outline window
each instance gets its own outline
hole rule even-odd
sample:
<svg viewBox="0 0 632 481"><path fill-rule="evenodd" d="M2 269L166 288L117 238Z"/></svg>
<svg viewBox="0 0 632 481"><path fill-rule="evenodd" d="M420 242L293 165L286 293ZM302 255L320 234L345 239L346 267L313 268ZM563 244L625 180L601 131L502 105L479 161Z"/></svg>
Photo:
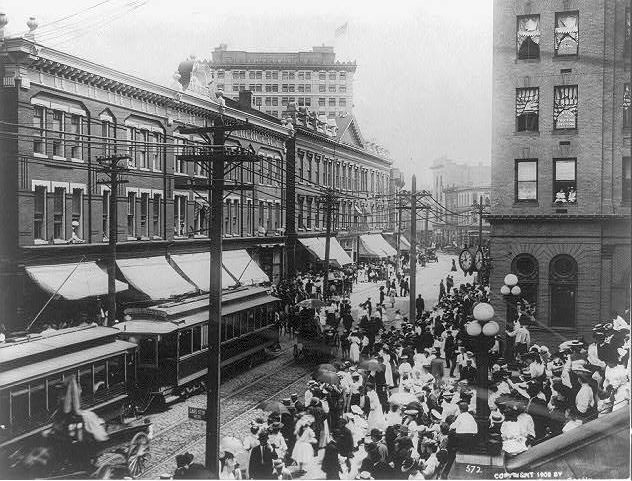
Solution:
<svg viewBox="0 0 632 481"><path fill-rule="evenodd" d="M127 134L128 156L129 156L128 163L130 167L135 167L136 163L134 144L135 138L135 129L132 127L127 127L126 130Z"/></svg>
<svg viewBox="0 0 632 481"><path fill-rule="evenodd" d="M575 11L576 12L563 12L555 14L555 29L554 42L555 55L557 56L578 55L578 44L579 40L578 35L578 22L579 12Z"/></svg>
<svg viewBox="0 0 632 481"><path fill-rule="evenodd" d="M272 90L272 85L269 84L265 86L265 92L271 92Z"/></svg>
<svg viewBox="0 0 632 481"><path fill-rule="evenodd" d="M135 215L136 211L136 192L128 192L127 196L128 198L127 226L128 237L136 237Z"/></svg>
<svg viewBox="0 0 632 481"><path fill-rule="evenodd" d="M624 50L624 55L626 59L629 59L630 52L631 48L632 26L631 12L630 7L625 7L625 19Z"/></svg>
<svg viewBox="0 0 632 481"><path fill-rule="evenodd" d="M331 93L335 93L336 91L336 85L329 85L329 87L328 91Z"/></svg>
<svg viewBox="0 0 632 481"><path fill-rule="evenodd" d="M250 79L254 79L256 78L256 74L255 71L249 71L249 77Z"/></svg>
<svg viewBox="0 0 632 481"><path fill-rule="evenodd" d="M521 289L520 297L524 300L528 302L530 306L537 308L539 273L539 265L537 259L529 254L523 253L517 255L513 260L511 266L511 272L515 274L518 278L518 283ZM508 304L507 320L514 321L518 318L515 304Z"/></svg>
<svg viewBox="0 0 632 481"><path fill-rule="evenodd" d="M41 240L46 240L46 199L47 189L43 186L36 186L34 194L34 239Z"/></svg>
<svg viewBox="0 0 632 481"><path fill-rule="evenodd" d="M345 85L339 85L339 92L342 93L346 93L347 90Z"/></svg>
<svg viewBox="0 0 632 481"><path fill-rule="evenodd" d="M46 155L46 151L45 136L44 129L46 128L45 117L45 111L43 107L39 106L34 106L33 125L34 128L33 133L34 138L33 143L33 149L34 153L42 154Z"/></svg>
<svg viewBox="0 0 632 481"><path fill-rule="evenodd" d="M151 148L152 165L152 169L156 171L160 171L162 167L161 163L162 153L162 135L159 133L153 133L151 136L152 147Z"/></svg>
<svg viewBox="0 0 632 481"><path fill-rule="evenodd" d="M622 201L627 204L632 203L632 157L622 157Z"/></svg>
<svg viewBox="0 0 632 481"><path fill-rule="evenodd" d="M174 150L174 172L178 174L182 174L186 173L185 168L185 161L177 157L184 154L185 146L185 140L181 138L175 137L174 140L175 147Z"/></svg>
<svg viewBox="0 0 632 481"><path fill-rule="evenodd" d="M308 155L307 164L307 180L308 182L312 182L312 163L313 161L311 155Z"/></svg>
<svg viewBox="0 0 632 481"><path fill-rule="evenodd" d="M303 71L299 71L297 75L298 75L298 79L300 80L304 80L305 76L305 75Z"/></svg>
<svg viewBox="0 0 632 481"><path fill-rule="evenodd" d="M54 239L66 239L65 224L65 201L66 189L61 187L56 187L54 190L53 215L53 235Z"/></svg>
<svg viewBox="0 0 632 481"><path fill-rule="evenodd" d="M339 80L344 82L345 80L346 82L346 71L345 73L344 71L339 73Z"/></svg>
<svg viewBox="0 0 632 481"><path fill-rule="evenodd" d="M319 72L319 80L326 80L326 72L321 72L323 71Z"/></svg>
<svg viewBox="0 0 632 481"><path fill-rule="evenodd" d="M107 360L108 386L110 389L125 382L125 364L123 354L118 356L114 357Z"/></svg>
<svg viewBox="0 0 632 481"><path fill-rule="evenodd" d="M554 129L577 129L578 101L578 85L572 86L556 86L554 89L554 107L553 111Z"/></svg>
<svg viewBox="0 0 632 481"><path fill-rule="evenodd" d="M520 88L516 90L516 129L518 132L529 131L539 131L539 88Z"/></svg>
<svg viewBox="0 0 632 481"><path fill-rule="evenodd" d="M208 236L207 208L204 202L196 199L194 206L194 227L196 235Z"/></svg>
<svg viewBox="0 0 632 481"><path fill-rule="evenodd" d="M220 79L224 79L225 77L225 72L223 70L219 70L218 72L217 70L217 78Z"/></svg>
<svg viewBox="0 0 632 481"><path fill-rule="evenodd" d="M72 204L71 208L72 215L71 224L76 235L80 238L82 237L82 224L81 219L82 215L82 211L83 189L72 189Z"/></svg>
<svg viewBox="0 0 632 481"><path fill-rule="evenodd" d="M326 99L324 98L319 98L318 101L318 106L320 107L324 107L326 104Z"/></svg>
<svg viewBox="0 0 632 481"><path fill-rule="evenodd" d="M186 236L186 219L187 197L184 195L174 195L174 236Z"/></svg>
<svg viewBox="0 0 632 481"><path fill-rule="evenodd" d="M272 92L277 92L277 94L279 90L278 89L278 84L274 84L273 86L272 84Z"/></svg>
<svg viewBox="0 0 632 481"><path fill-rule="evenodd" d="M277 117L279 116L279 112L276 110L272 110L271 113L272 116Z"/></svg>
<svg viewBox="0 0 632 481"><path fill-rule="evenodd" d="M515 179L516 177L515 193L517 202L524 201L537 201L537 160L516 160L515 167Z"/></svg>
<svg viewBox="0 0 632 481"><path fill-rule="evenodd" d="M270 80L272 77L272 72L270 71L266 71L265 76L267 80Z"/></svg>
<svg viewBox="0 0 632 481"><path fill-rule="evenodd" d="M256 106L260 106L262 105L262 101L261 97L256 97L255 100L255 104Z"/></svg>
<svg viewBox="0 0 632 481"><path fill-rule="evenodd" d="M540 55L540 49L539 45L540 41L540 15L527 15L517 17L517 57L519 60L532 59L539 59Z"/></svg>
<svg viewBox="0 0 632 481"><path fill-rule="evenodd" d="M305 105L304 102L304 97L299 97L298 100L298 106L301 107Z"/></svg>
<svg viewBox="0 0 632 481"><path fill-rule="evenodd" d="M339 101L339 106L342 107L346 107L347 105L346 98L340 98Z"/></svg>
<svg viewBox="0 0 632 481"><path fill-rule="evenodd" d="M137 135L137 153L136 151L137 159L137 165L141 168L146 169L149 167L148 162L147 148L148 138L148 131L144 130L140 130Z"/></svg>
<svg viewBox="0 0 632 481"><path fill-rule="evenodd" d="M109 120L101 120L101 135L103 138L103 156L110 156L114 151L114 142L115 132L113 123Z"/></svg>
<svg viewBox="0 0 632 481"><path fill-rule="evenodd" d="M281 100L281 105L283 106L287 106L288 104L288 97L282 97Z"/></svg>
<svg viewBox="0 0 632 481"><path fill-rule="evenodd" d="M148 222L149 206L149 193L141 193L140 204L140 235L145 237L149 237L149 226Z"/></svg>
<svg viewBox="0 0 632 481"><path fill-rule="evenodd" d="M623 102L622 106L623 110L623 128L632 128L632 110L631 106L632 102L632 92L630 83L626 83L624 86Z"/></svg>
<svg viewBox="0 0 632 481"><path fill-rule="evenodd" d="M312 225L312 202L313 202L311 197L306 198L306 228L311 229Z"/></svg>
<svg viewBox="0 0 632 481"><path fill-rule="evenodd" d="M578 277L578 267L575 259L568 255L562 254L553 258L550 263L549 270L549 277L550 299L551 304L550 313L551 326L559 327L574 327L576 310L575 308Z"/></svg>
<svg viewBox="0 0 632 481"><path fill-rule="evenodd" d="M71 115L70 136L71 141L70 150L70 158L75 159L81 160L83 158L82 153L82 120L80 115Z"/></svg>
<svg viewBox="0 0 632 481"><path fill-rule="evenodd" d="M319 84L319 92L322 93L326 92L326 86L321 84L320 86Z"/></svg>
<svg viewBox="0 0 632 481"><path fill-rule="evenodd" d="M298 88L298 92L300 93L304 93L305 89L305 86L302 84L300 84L296 87Z"/></svg>
<svg viewBox="0 0 632 481"><path fill-rule="evenodd" d="M330 72L329 75L329 80L331 81L335 81L336 79L336 72Z"/></svg>
<svg viewBox="0 0 632 481"><path fill-rule="evenodd" d="M288 87L289 87L289 91L290 93L295 92L295 85L293 84L289 84Z"/></svg>
<svg viewBox="0 0 632 481"><path fill-rule="evenodd" d="M263 86L262 84L256 84L255 87L255 91L258 92L262 92ZM275 89L274 91L278 91L278 85L274 85Z"/></svg>
<svg viewBox="0 0 632 481"><path fill-rule="evenodd" d="M153 197L152 220L153 220L153 235L157 237L161 237L161 225L160 221L161 205L161 194L154 194Z"/></svg>
<svg viewBox="0 0 632 481"><path fill-rule="evenodd" d="M192 337L193 337L191 328L190 329L182 330L179 334L179 356L181 357L192 353Z"/></svg>
<svg viewBox="0 0 632 481"><path fill-rule="evenodd" d="M576 159L554 159L553 164L553 174L554 178L553 187L553 200L556 204L569 203L576 203L577 199L576 166Z"/></svg>
<svg viewBox="0 0 632 481"><path fill-rule="evenodd" d="M289 78L289 72L287 71L282 71L281 74L281 79L284 80L288 80Z"/></svg>
<svg viewBox="0 0 632 481"><path fill-rule="evenodd" d="M278 106L278 99L279 101L278 97L273 97L272 100L272 106Z"/></svg>
<svg viewBox="0 0 632 481"><path fill-rule="evenodd" d="M63 112L59 111L53 111L52 131L56 131L51 134L52 138L52 150L53 156L64 157L64 146L63 142L64 136L64 116Z"/></svg>
<svg viewBox="0 0 632 481"><path fill-rule="evenodd" d="M289 80L294 80L295 78L295 73L294 71L290 71L289 74Z"/></svg>
<svg viewBox="0 0 632 481"><path fill-rule="evenodd" d="M307 93L311 93L311 86L310 84L306 84L305 87L305 92Z"/></svg>
<svg viewBox="0 0 632 481"><path fill-rule="evenodd" d="M110 191L103 191L102 196L102 228L103 238L105 239L109 238L109 223L110 201Z"/></svg>
<svg viewBox="0 0 632 481"><path fill-rule="evenodd" d="M311 105L311 99L310 97L306 97L305 100L305 106L310 107Z"/></svg>
<svg viewBox="0 0 632 481"><path fill-rule="evenodd" d="M303 168L304 164L304 154L299 152L298 176L298 181L302 183L304 176L304 172Z"/></svg>

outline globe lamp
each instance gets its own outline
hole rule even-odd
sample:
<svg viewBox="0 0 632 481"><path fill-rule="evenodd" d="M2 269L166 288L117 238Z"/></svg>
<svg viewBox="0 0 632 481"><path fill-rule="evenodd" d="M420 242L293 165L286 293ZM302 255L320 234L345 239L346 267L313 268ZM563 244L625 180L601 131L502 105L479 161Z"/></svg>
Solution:
<svg viewBox="0 0 632 481"><path fill-rule="evenodd" d="M469 336L478 336L482 332L482 328L480 324L477 322L470 322L466 324L466 331Z"/></svg>
<svg viewBox="0 0 632 481"><path fill-rule="evenodd" d="M500 288L500 293L505 296L510 294L511 290L510 286L504 285Z"/></svg>
<svg viewBox="0 0 632 481"><path fill-rule="evenodd" d="M481 321L487 321L491 319L494 314L494 310L492 306L488 303L481 302L474 307L473 311L473 315L476 320Z"/></svg>
<svg viewBox="0 0 632 481"><path fill-rule="evenodd" d="M518 279L516 275L514 274L507 274L504 279L504 283L508 286L511 287L515 286L518 282Z"/></svg>
<svg viewBox="0 0 632 481"><path fill-rule="evenodd" d="M517 285L511 288L511 294L515 296L518 296L521 292L521 288Z"/></svg>

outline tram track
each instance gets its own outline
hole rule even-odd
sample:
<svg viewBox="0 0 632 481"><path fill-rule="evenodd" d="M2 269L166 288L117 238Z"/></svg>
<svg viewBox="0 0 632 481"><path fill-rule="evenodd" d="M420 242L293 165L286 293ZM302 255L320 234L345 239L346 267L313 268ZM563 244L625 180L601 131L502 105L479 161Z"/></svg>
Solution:
<svg viewBox="0 0 632 481"><path fill-rule="evenodd" d="M220 397L220 427L225 435L238 428L239 422L249 422L251 417L258 411L258 406L264 401L280 398L282 392L289 392L306 382L310 375L313 366L311 364L299 365L291 358L278 365L270 367L270 371L254 380L229 391ZM203 422L188 419L186 412L189 406L206 407L206 393L192 397L181 403L179 419L156 431L152 443L152 458L141 478L148 479L156 478L162 473L167 472L171 473L175 467L175 456L190 450L196 456L196 461L204 462L205 426Z"/></svg>

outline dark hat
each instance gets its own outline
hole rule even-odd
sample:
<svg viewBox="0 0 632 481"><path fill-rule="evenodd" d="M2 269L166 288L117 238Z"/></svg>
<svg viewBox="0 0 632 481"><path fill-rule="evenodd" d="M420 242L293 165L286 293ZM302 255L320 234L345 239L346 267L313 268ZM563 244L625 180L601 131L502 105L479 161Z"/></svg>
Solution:
<svg viewBox="0 0 632 481"><path fill-rule="evenodd" d="M279 421L274 421L270 426L270 428L275 429L281 429L284 425L283 423Z"/></svg>
<svg viewBox="0 0 632 481"><path fill-rule="evenodd" d="M283 405L286 406L290 406L291 404L291 399L289 398L284 398L282 401Z"/></svg>
<svg viewBox="0 0 632 481"><path fill-rule="evenodd" d="M266 441L269 437L267 430L263 430L259 432L258 437L258 438L260 441L265 439Z"/></svg>
<svg viewBox="0 0 632 481"><path fill-rule="evenodd" d="M384 434L381 429L376 428L372 428L370 432L370 436L376 438L381 438L383 435Z"/></svg>

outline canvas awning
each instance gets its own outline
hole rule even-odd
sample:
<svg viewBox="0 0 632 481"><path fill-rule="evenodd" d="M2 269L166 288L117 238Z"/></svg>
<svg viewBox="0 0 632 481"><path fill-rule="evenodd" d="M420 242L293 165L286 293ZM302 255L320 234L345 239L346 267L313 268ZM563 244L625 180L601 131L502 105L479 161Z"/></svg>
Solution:
<svg viewBox="0 0 632 481"><path fill-rule="evenodd" d="M116 261L119 268L123 275L132 286L145 294L154 300L167 299L171 297L196 292L196 287L180 276L168 262L165 257L159 256L143 258L120 259Z"/></svg>
<svg viewBox="0 0 632 481"><path fill-rule="evenodd" d="M360 236L360 256L372 257L385 258L397 255L397 251L385 240L381 234L366 234Z"/></svg>
<svg viewBox="0 0 632 481"><path fill-rule="evenodd" d="M402 235L400 235L400 250L405 251L409 251L410 249L410 242Z"/></svg>
<svg viewBox="0 0 632 481"><path fill-rule="evenodd" d="M325 260L326 237L314 237L310 238L299 239L301 243L305 246L310 253L315 256L318 260L323 261ZM335 237L330 237L330 262L337 263L340 267L354 262L343 248Z"/></svg>
<svg viewBox="0 0 632 481"><path fill-rule="evenodd" d="M239 250L223 251L222 256L222 260L223 268L227 270L241 285L249 285L270 282L269 278L266 274L244 249Z"/></svg>
<svg viewBox="0 0 632 481"><path fill-rule="evenodd" d="M210 252L199 253L171 255L171 259L182 272L202 291L208 292L210 288L210 278L209 274L210 268ZM225 268L222 268L222 276L221 280L223 289L231 287L235 285L235 281L226 270Z"/></svg>
<svg viewBox="0 0 632 481"><path fill-rule="evenodd" d="M27 275L45 291L51 295L59 289L58 295L68 300L75 300L108 294L108 279L107 272L99 267L95 262L83 262L78 264L64 264L33 266L29 266L25 268ZM127 284L117 280L115 286L117 292L129 289Z"/></svg>

